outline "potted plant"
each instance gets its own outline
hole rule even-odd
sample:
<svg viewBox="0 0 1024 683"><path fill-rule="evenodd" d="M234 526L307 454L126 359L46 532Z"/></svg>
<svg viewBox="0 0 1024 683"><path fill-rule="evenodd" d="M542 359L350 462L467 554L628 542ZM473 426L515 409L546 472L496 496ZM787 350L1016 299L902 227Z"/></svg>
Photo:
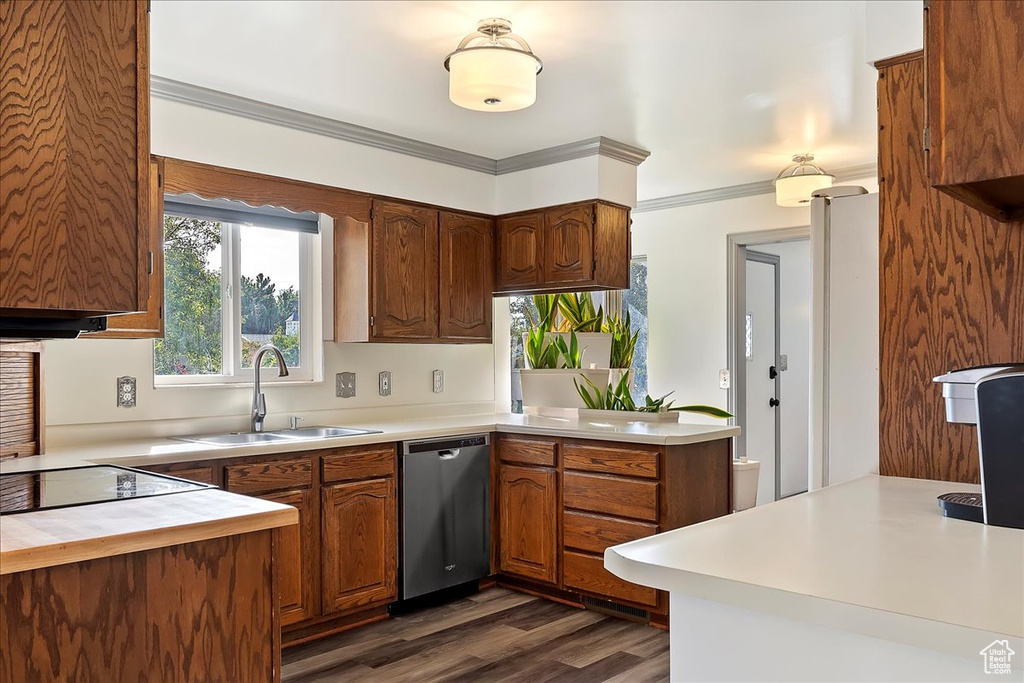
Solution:
<svg viewBox="0 0 1024 683"><path fill-rule="evenodd" d="M575 331L580 349L586 352L587 364L597 368L608 368L610 359L612 336L602 307L594 308L592 295L588 293L541 294L533 296L533 302L538 312L536 321L530 314L530 322L534 330L542 328L549 339L562 338L565 343L569 344L569 333ZM523 334L523 343L525 350L529 332Z"/></svg>
<svg viewBox="0 0 1024 683"><path fill-rule="evenodd" d="M639 337L640 331L631 332L631 323L628 311L624 318L617 316L612 316L607 319L605 326L610 335L610 370L609 383L615 386L620 382L622 378L628 376L630 392L633 388L633 375L631 371L635 350Z"/></svg>
<svg viewBox="0 0 1024 683"><path fill-rule="evenodd" d="M524 348L528 368L520 370L524 406L563 409L575 409L584 405L574 383L579 377L592 382L607 382L609 369L582 368L585 352L581 347L575 332L570 331L568 342L561 336L550 337L542 327L535 327L526 333Z"/></svg>
<svg viewBox="0 0 1024 683"><path fill-rule="evenodd" d="M583 383L576 382L576 388L585 406L578 411L580 419L598 419L606 421L621 421L678 422L680 412L689 412L702 414L722 419L732 417L730 413L715 407L706 405L691 405L674 407L672 401L666 401L672 392L656 399L647 394L644 404L637 406L632 397L629 386L628 376L623 376L616 385L609 383L603 387L587 377L583 377Z"/></svg>

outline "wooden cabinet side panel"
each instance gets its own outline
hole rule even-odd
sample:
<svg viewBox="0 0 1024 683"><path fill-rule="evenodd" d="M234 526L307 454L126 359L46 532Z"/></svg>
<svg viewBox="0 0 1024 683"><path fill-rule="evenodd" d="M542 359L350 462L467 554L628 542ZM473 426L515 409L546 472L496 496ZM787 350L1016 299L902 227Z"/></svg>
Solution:
<svg viewBox="0 0 1024 683"><path fill-rule="evenodd" d="M0 241L0 308L115 313L140 310L149 286L140 281L140 254L148 249L147 209L148 205L148 16L145 2L98 3L63 0L48 2L17 1L3 3L0 65L4 87L0 102L4 122L0 130Z"/></svg>
<svg viewBox="0 0 1024 683"><path fill-rule="evenodd" d="M731 439L721 439L695 444L669 446L665 455L661 507L661 532L667 531L729 514L732 510L732 493L731 489L732 465Z"/></svg>
<svg viewBox="0 0 1024 683"><path fill-rule="evenodd" d="M603 287L617 289L628 289L630 284L629 278L631 251L630 210L625 208L599 202L595 206L596 215L594 240L595 282Z"/></svg>
<svg viewBox="0 0 1024 683"><path fill-rule="evenodd" d="M371 307L371 235L369 223L342 216L334 219L333 241L334 287L334 342L364 342L369 340Z"/></svg>
<svg viewBox="0 0 1024 683"><path fill-rule="evenodd" d="M975 430L946 422L943 403L932 378L951 369L1018 360L1024 345L1024 221L1005 223L983 216L928 186L919 136L924 123L923 60L918 59L880 69L878 85L879 121L880 249L880 473L884 475L967 482L980 481Z"/></svg>
<svg viewBox="0 0 1024 683"><path fill-rule="evenodd" d="M322 581L323 613L327 614L394 600L397 596L397 501L394 478L373 480L327 486L322 489Z"/></svg>
<svg viewBox="0 0 1024 683"><path fill-rule="evenodd" d="M494 225L491 219L445 212L440 212L440 235L439 334L442 338L469 341L490 341L492 333L492 326L494 255L492 234Z"/></svg>
<svg viewBox="0 0 1024 683"><path fill-rule="evenodd" d="M559 577L558 566L558 506L557 473L554 469L499 465L499 507L500 531L499 568L503 572L550 583L557 583Z"/></svg>
<svg viewBox="0 0 1024 683"><path fill-rule="evenodd" d="M436 210L423 207L383 202L374 202L372 226L373 238L372 246L373 258L373 339L430 339L438 337L438 223Z"/></svg>

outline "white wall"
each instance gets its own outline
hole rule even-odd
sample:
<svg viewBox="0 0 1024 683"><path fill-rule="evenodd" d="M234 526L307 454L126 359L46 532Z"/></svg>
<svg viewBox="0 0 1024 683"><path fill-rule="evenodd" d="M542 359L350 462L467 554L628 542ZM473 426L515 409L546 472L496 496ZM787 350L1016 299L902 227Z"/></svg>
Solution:
<svg viewBox="0 0 1024 683"><path fill-rule="evenodd" d="M648 258L649 362L650 393L656 396L675 390L674 399L680 403L708 403L726 408L728 392L718 387L718 370L727 367L727 296L726 238L729 234L809 225L809 208L778 208L771 193L728 200L639 213L633 215L633 254ZM877 192L877 182L873 177L842 183L846 185L861 185ZM690 422L719 422L711 418L688 414L681 419Z"/></svg>
<svg viewBox="0 0 1024 683"><path fill-rule="evenodd" d="M778 255L780 259L780 353L788 356L788 369L780 373L781 429L781 495L786 496L807 490L809 440L810 320L810 304L811 284L809 239L794 242L758 245L754 248L758 251Z"/></svg>
<svg viewBox="0 0 1024 683"><path fill-rule="evenodd" d="M501 214L578 201L599 198L631 207L636 205L636 189L637 167L631 164L602 156L592 156L496 176L496 213Z"/></svg>
<svg viewBox="0 0 1024 683"><path fill-rule="evenodd" d="M866 4L865 56L869 65L876 61L922 49L923 45L923 2L919 0L869 0Z"/></svg>

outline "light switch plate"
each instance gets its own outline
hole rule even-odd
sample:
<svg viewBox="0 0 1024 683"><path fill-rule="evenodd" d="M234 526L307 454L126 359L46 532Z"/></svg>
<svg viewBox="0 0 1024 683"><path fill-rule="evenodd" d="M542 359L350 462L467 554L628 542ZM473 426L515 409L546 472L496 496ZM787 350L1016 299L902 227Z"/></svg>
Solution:
<svg viewBox="0 0 1024 683"><path fill-rule="evenodd" d="M352 372L341 372L336 374L336 397L349 398L356 396L356 373Z"/></svg>
<svg viewBox="0 0 1024 683"><path fill-rule="evenodd" d="M379 374L379 392L380 396L390 396L392 389L392 375L390 371L381 371Z"/></svg>
<svg viewBox="0 0 1024 683"><path fill-rule="evenodd" d="M137 381L135 377L127 376L117 377L117 407L132 408L136 406L137 398Z"/></svg>
<svg viewBox="0 0 1024 683"><path fill-rule="evenodd" d="M788 370L788 356L782 353L779 357L779 363L778 368L779 372Z"/></svg>
<svg viewBox="0 0 1024 683"><path fill-rule="evenodd" d="M730 375L730 371L727 369L721 369L719 373L719 385L720 389L729 389L731 385Z"/></svg>
<svg viewBox="0 0 1024 683"><path fill-rule="evenodd" d="M433 393L443 393L444 389L444 371L440 369L435 369L432 374L433 386Z"/></svg>

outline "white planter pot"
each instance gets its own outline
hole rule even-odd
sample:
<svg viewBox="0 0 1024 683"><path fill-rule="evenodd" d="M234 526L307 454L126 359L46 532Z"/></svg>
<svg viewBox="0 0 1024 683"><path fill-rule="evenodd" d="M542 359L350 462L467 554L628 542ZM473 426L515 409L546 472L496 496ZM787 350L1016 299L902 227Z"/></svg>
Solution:
<svg viewBox="0 0 1024 683"><path fill-rule="evenodd" d="M679 412L669 411L654 413L649 412L631 411L600 410L580 408L578 412L579 419L589 421L612 422L653 422L664 423L679 422Z"/></svg>
<svg viewBox="0 0 1024 683"><path fill-rule="evenodd" d="M584 375L599 386L607 386L609 370L605 369L521 369L520 373L524 406L563 408L578 408L586 406L576 389L573 379L583 382L580 375Z"/></svg>
<svg viewBox="0 0 1024 683"><path fill-rule="evenodd" d="M593 366L597 368L609 368L612 339L611 333L576 333L577 343L583 352L582 363L586 368ZM560 332L550 332L545 335L546 340L550 342L556 335L564 338L567 348L570 341L570 333ZM524 332L523 337L524 350L527 345L528 335ZM526 363L529 368L529 359L526 357ZM563 362L560 356L559 362Z"/></svg>

